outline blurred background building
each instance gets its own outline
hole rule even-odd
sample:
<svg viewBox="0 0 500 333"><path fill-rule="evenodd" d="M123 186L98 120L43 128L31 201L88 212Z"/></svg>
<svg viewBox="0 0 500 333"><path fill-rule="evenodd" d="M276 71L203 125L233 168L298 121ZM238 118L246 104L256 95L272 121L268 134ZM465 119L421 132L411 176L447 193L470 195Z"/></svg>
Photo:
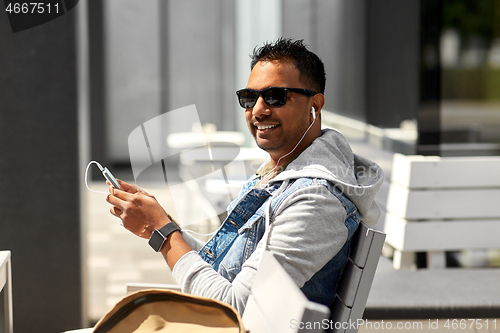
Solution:
<svg viewBox="0 0 500 333"><path fill-rule="evenodd" d="M214 123L219 130L247 130L234 98L234 91L245 86L249 71L249 55L254 47L280 36L302 39L325 61L327 78L325 114L329 112L335 117L329 119L353 130L352 135L361 136L390 150L408 153L450 155L496 155L499 151L498 117L500 49L498 21L499 3L493 0L469 1L319 1L217 1L209 2L185 1L151 1L146 4L129 1L89 2L89 34L92 114L94 118L103 117L102 121L92 123L93 155L114 164L126 165L128 161L127 136L137 125L157 115L187 105L196 104L202 123Z"/></svg>
<svg viewBox="0 0 500 333"><path fill-rule="evenodd" d="M0 122L3 190L0 210L5 217L0 228L0 248L13 250L15 332L30 332L32 323L57 314L62 323L46 322L47 332L79 327L81 320L88 323L88 284L96 283L87 274L86 193L75 190L83 187L83 171L89 160L96 160L107 166L123 179L133 180L127 142L129 134L143 123L161 114L192 104L196 105L202 124L212 123L218 131L238 131L244 134L246 148L253 145L234 92L245 86L250 70L250 54L254 47L282 36L303 39L324 61L327 73L326 100L322 118L325 125L337 128L351 140L363 141L391 152L446 156L476 156L499 155L500 148L500 0L494 0L216 0L81 0L76 8L61 18L17 34L11 32L5 14L0 19ZM37 259L30 249L15 240L27 228L36 228L32 244L58 256L49 258L37 268L37 280L31 273ZM61 283L53 279L55 269L73 274L67 279L75 282L53 299L51 308L46 307L46 298L61 292ZM39 218L41 206L46 220L70 230L42 228ZM28 198L37 205L28 205L22 200L26 187L38 194ZM61 234L72 235L65 246L60 245ZM31 176L27 178L11 177L19 170ZM46 195L48 184L57 183L51 195ZM26 167L35 155L37 169ZM42 293L35 286L40 279L45 282ZM174 122L164 131L176 133ZM97 238L108 242L111 237L93 234ZM92 262L95 267L108 265L97 260ZM57 87L47 93L47 86L56 83ZM100 174L94 173L93 180L101 181ZM36 243L41 237L47 241Z"/></svg>

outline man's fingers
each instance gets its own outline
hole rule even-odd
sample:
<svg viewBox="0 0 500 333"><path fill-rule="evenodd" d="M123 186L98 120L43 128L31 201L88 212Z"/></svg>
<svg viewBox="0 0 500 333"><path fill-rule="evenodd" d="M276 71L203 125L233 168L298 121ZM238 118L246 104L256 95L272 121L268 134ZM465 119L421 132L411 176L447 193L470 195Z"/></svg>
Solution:
<svg viewBox="0 0 500 333"><path fill-rule="evenodd" d="M126 203L127 200L125 200L119 197L127 194L127 193L117 190L115 190L114 193L110 194L106 197L106 201L112 205L117 207L118 209L122 209Z"/></svg>
<svg viewBox="0 0 500 333"><path fill-rule="evenodd" d="M117 217L120 217L121 213L122 215L122 210L121 210L118 208L114 206L113 205L110 209L111 214Z"/></svg>
<svg viewBox="0 0 500 333"><path fill-rule="evenodd" d="M123 201L133 201L136 196L141 194L137 194L137 192L130 192L120 189L113 188L112 185L109 190L110 194L111 195Z"/></svg>
<svg viewBox="0 0 500 333"><path fill-rule="evenodd" d="M129 193L136 193L141 191L141 189L135 185L128 183L119 179L117 179L118 182L120 186L120 189Z"/></svg>

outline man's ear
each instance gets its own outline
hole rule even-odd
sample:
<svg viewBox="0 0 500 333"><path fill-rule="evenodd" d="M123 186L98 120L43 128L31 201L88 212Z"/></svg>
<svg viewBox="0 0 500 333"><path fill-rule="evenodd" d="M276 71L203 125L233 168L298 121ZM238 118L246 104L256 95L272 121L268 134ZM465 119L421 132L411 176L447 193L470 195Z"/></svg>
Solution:
<svg viewBox="0 0 500 333"><path fill-rule="evenodd" d="M314 107L315 111L316 114L320 112L322 109L324 105L325 101L324 95L319 93L311 97L312 99L312 107Z"/></svg>

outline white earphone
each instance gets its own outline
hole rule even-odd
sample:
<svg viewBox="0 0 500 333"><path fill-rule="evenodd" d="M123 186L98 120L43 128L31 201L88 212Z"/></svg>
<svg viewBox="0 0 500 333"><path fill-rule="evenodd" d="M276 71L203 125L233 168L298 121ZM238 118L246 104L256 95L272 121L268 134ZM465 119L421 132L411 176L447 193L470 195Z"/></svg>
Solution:
<svg viewBox="0 0 500 333"><path fill-rule="evenodd" d="M298 142L292 150L286 154L280 157L276 163L276 165L273 169L263 176L262 175L262 179L264 179L270 174L279 166L279 162L285 157L289 155L297 148L304 138L310 129L313 125L315 121L316 117L315 111L316 111L314 107L312 107L311 112L311 113L313 116L313 121L309 126Z"/></svg>

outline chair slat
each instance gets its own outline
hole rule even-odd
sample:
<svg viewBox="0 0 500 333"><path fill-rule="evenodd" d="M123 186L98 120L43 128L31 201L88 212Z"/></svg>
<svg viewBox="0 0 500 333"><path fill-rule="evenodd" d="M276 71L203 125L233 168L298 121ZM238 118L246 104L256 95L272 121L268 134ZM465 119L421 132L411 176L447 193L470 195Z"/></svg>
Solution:
<svg viewBox="0 0 500 333"><path fill-rule="evenodd" d="M346 306L351 307L353 306L359 287L360 282L362 277L363 271L362 269L358 267L349 259L344 270L341 280L338 286L338 295L342 300Z"/></svg>
<svg viewBox="0 0 500 333"><path fill-rule="evenodd" d="M351 245L351 250L350 257L355 264L362 269L365 266L372 243L373 233L374 229L369 229L365 224L361 223L353 237Z"/></svg>
<svg viewBox="0 0 500 333"><path fill-rule="evenodd" d="M341 323L347 323L351 317L351 308L346 306L338 296L336 298L331 308L331 314L330 318L331 322L336 323L340 323L340 325L335 326L335 324L331 325L328 330L328 333L338 333L345 332L345 329L342 329Z"/></svg>
<svg viewBox="0 0 500 333"><path fill-rule="evenodd" d="M385 238L385 234L377 230L369 229L369 232L372 240L369 254L364 268L361 277L353 306L352 305L351 319L355 321L362 318L375 273L378 263Z"/></svg>
<svg viewBox="0 0 500 333"><path fill-rule="evenodd" d="M356 333L358 330L356 326L351 324L362 318L366 303L385 238L385 234L361 224L353 237L351 245L351 254L345 268L338 287L338 293L334 303L331 308L331 321L338 323L336 327L330 327L329 332Z"/></svg>

